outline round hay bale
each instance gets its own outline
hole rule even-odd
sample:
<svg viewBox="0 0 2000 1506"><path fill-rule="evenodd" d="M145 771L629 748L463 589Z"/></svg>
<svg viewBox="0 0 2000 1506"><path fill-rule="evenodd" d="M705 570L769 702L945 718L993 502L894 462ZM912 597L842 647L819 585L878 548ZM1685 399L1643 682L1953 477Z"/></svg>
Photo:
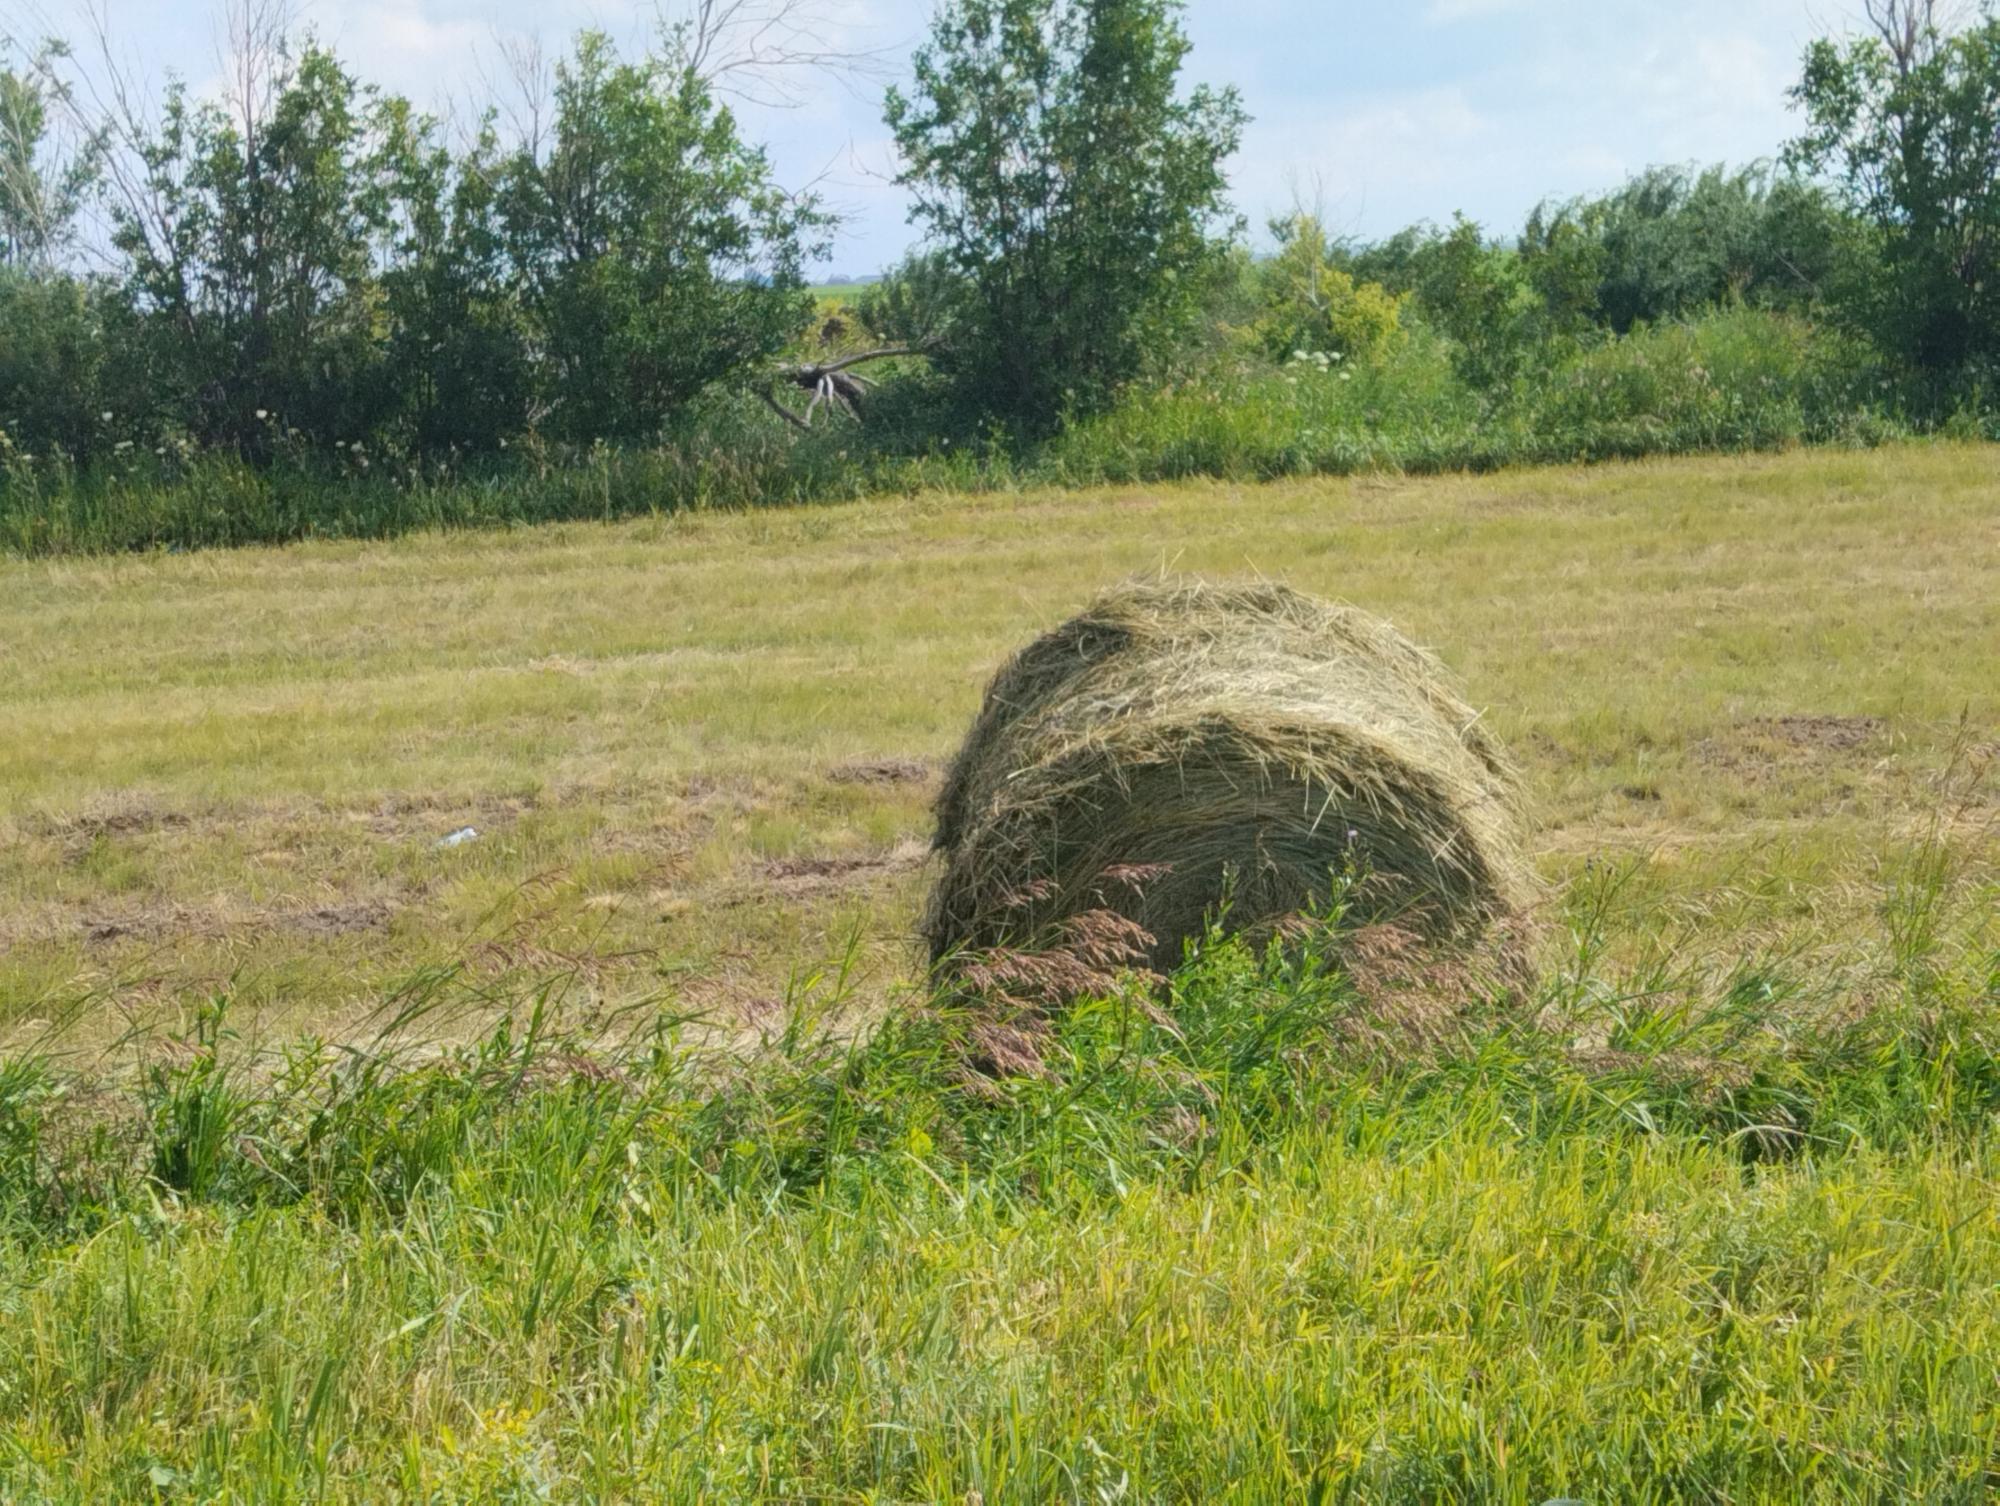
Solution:
<svg viewBox="0 0 2000 1506"><path fill-rule="evenodd" d="M1152 965L1169 970L1226 902L1228 927L1258 937L1287 917L1324 906L1342 874L1360 873L1346 900L1356 921L1394 920L1436 939L1472 940L1531 900L1534 882L1520 850L1516 776L1440 663L1379 619L1271 584L1213 585L1197 581L1123 585L1020 652L997 674L938 799L935 843L945 861L923 928L934 962L971 950L1032 946L1068 916L1108 908L1137 921L1153 937Z"/></svg>

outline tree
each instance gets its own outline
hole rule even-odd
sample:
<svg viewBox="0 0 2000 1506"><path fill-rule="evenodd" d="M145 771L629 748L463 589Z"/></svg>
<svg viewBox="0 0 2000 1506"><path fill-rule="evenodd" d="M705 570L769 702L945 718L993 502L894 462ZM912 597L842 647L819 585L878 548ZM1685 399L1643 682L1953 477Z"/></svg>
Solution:
<svg viewBox="0 0 2000 1506"><path fill-rule="evenodd" d="M1823 39L1810 46L1793 99L1806 116L1807 129L1788 149L1788 160L1805 170L1829 175L1849 205L1879 231L1887 275L1877 279L1853 310L1885 348L1921 370L1945 375L2000 356L2000 19L1991 18L1958 34L1943 34L1931 6L1914 0L1872 7L1881 34L1844 44Z"/></svg>
<svg viewBox="0 0 2000 1506"><path fill-rule="evenodd" d="M515 272L508 259L498 206L500 151L490 117L459 154L444 144L437 121L417 115L400 99L384 100L380 120L379 180L388 215L379 255L382 304L387 317L383 359L384 391L391 399L380 419L399 446L421 452L495 449L528 425L533 408L533 344Z"/></svg>
<svg viewBox="0 0 2000 1506"><path fill-rule="evenodd" d="M169 86L159 121L137 138L134 192L113 204L113 243L127 260L125 291L149 329L151 354L165 394L197 438L262 455L279 423L320 441L357 438L370 431L382 393L375 380L375 249L385 228L387 207L377 181L380 145L375 95L357 84L330 51L309 43L294 57L286 37L259 39L241 61L240 88L227 103L192 101L179 83Z"/></svg>
<svg viewBox="0 0 2000 1506"><path fill-rule="evenodd" d="M0 265L39 270L50 269L67 246L77 213L96 176L97 142L88 139L68 153L55 149L50 104L49 55L33 58L24 73L0 67Z"/></svg>
<svg viewBox="0 0 2000 1506"><path fill-rule="evenodd" d="M537 342L541 396L548 426L560 436L584 440L651 435L671 411L710 385L771 358L799 331L811 309L801 272L828 221L812 197L788 195L775 186L764 151L747 145L697 69L672 53L624 63L601 34L585 34L554 76L554 112L546 139L529 139L498 165L497 207L507 258L523 279L521 296Z"/></svg>
<svg viewBox="0 0 2000 1506"><path fill-rule="evenodd" d="M1513 248L1488 241L1477 223L1458 213L1447 231L1428 224L1409 227L1384 241L1345 256L1346 270L1358 281L1379 283L1391 293L1409 299L1412 310L1427 326L1452 341L1454 364L1467 382L1480 389L1504 385L1525 368L1538 346L1551 334L1539 300L1524 273L1523 259Z"/></svg>
<svg viewBox="0 0 2000 1506"><path fill-rule="evenodd" d="M1804 307L1816 302L1838 275L1844 234L1840 213L1821 188L1759 166L1731 172L1718 165L1696 174L1678 167L1649 168L1609 194L1536 207L1524 228L1519 245L1527 276L1541 294L1552 329L1570 334L1593 324L1623 333L1638 324L1685 316L1735 300L1766 307Z"/></svg>
<svg viewBox="0 0 2000 1506"><path fill-rule="evenodd" d="M965 306L938 358L983 407L1038 426L1104 403L1150 359L1175 347L1200 315L1205 281L1220 265L1219 234L1236 228L1225 202L1224 160L1236 150L1246 118L1234 90L1176 87L1188 49L1176 0L945 0L915 61L913 91L890 90L885 113L905 163L898 181L914 192L912 218L969 288Z"/></svg>
<svg viewBox="0 0 2000 1506"><path fill-rule="evenodd" d="M361 85L332 52L297 29L294 0L226 0L227 46L220 92L199 97L170 82L157 109L122 66L98 13L94 64L55 49L34 56L24 88L0 90L0 129L13 124L14 160L36 162L43 100L58 103L64 128L99 144L118 299L34 299L10 289L4 316L15 325L43 311L66 332L81 330L79 308L121 334L120 358L69 359L75 340L30 342L69 369L139 375L153 423L261 459L282 435L346 447L380 439L410 451L490 448L531 424L566 439L649 438L699 391L764 365L801 326L810 307L801 273L828 221L812 196L781 191L762 151L744 141L720 93L779 98L804 69L864 69L869 58L831 47L815 27L823 0L686 0L662 12L657 49L629 63L593 34L552 71L520 52L521 109L488 109L462 141L404 101ZM31 223L23 198L10 171L0 182L0 227ZM26 367L8 360L19 393L36 386ZM102 427L95 408L81 438L94 443Z"/></svg>
<svg viewBox="0 0 2000 1506"><path fill-rule="evenodd" d="M1948 0L1942 6L1938 0L1863 0L1863 14L1886 48L1897 73L1906 74L1932 54L1938 39L1948 31L1951 14L1959 8Z"/></svg>

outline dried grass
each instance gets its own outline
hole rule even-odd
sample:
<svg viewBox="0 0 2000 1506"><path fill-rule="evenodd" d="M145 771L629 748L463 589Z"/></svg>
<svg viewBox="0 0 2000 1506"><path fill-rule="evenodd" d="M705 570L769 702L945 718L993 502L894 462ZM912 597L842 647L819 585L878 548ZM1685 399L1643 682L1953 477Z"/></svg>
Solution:
<svg viewBox="0 0 2000 1506"><path fill-rule="evenodd" d="M1472 941L1531 903L1535 884L1521 853L1518 785L1511 766L1437 660L1376 618L1271 584L1219 585L1188 581L1122 585L1015 656L998 674L938 797L935 844L945 861L924 925L933 960L1043 944L1069 916L1109 909L1148 933L1150 965L1167 971L1223 907L1230 928L1263 936L1286 917L1325 906L1344 875L1360 876L1347 895L1350 919L1361 924L1393 920L1432 941ZM1145 883L1120 882L1143 869Z"/></svg>

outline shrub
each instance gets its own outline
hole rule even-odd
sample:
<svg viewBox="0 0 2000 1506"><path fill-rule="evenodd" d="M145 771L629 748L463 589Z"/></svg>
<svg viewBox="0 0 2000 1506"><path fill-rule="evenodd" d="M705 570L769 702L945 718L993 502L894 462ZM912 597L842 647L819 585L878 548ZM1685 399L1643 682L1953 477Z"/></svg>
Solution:
<svg viewBox="0 0 2000 1506"><path fill-rule="evenodd" d="M1862 396L1869 363L1854 343L1792 316L1738 309L1690 323L1663 325L1578 353L1538 385L1533 411L1546 429L1568 434L1642 425L1675 437L1676 447L1704 447L1746 443L1792 442L1826 435Z"/></svg>
<svg viewBox="0 0 2000 1506"><path fill-rule="evenodd" d="M1277 253L1255 270L1260 310L1252 331L1258 346L1280 361L1295 353L1323 354L1370 363L1380 360L1402 337L1401 300L1377 283L1360 282L1337 264L1335 253L1317 217L1302 215L1272 225L1280 243Z"/></svg>

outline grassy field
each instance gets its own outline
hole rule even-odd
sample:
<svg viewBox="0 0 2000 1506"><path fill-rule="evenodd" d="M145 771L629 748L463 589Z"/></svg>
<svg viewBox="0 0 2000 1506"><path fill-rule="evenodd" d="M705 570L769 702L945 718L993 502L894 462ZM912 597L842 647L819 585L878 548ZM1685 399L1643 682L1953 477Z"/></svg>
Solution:
<svg viewBox="0 0 2000 1506"><path fill-rule="evenodd" d="M2000 1481L2000 1288L1996 726L2000 726L2000 449L1926 446L1408 481L1376 479L909 500L264 550L0 563L0 1022L19 1064L0 1067L0 1496L28 1499L1199 1499L1984 1500ZM950 1014L903 1015L934 777L1003 654L1123 574L1268 575L1384 613L1444 654L1526 768L1551 900L1537 983L1524 1000L1457 999L1445 1018L1377 1018L1351 986L1219 950L1175 980L1173 1033L1117 1000L1065 1024L1052 1077L979 1093L954 1078ZM438 1055L398 1074L355 1065L386 1013L418 1013ZM605 1059L611 1023L664 1014L699 1022ZM723 1069L705 1048L764 1037L765 1054Z"/></svg>
<svg viewBox="0 0 2000 1506"><path fill-rule="evenodd" d="M1384 613L1444 654L1528 769L1551 877L1594 857L1648 856L1648 883L1703 904L1751 891L1758 927L1840 903L1937 804L1935 780L1966 719L1980 743L2000 716L1998 450L1931 447L1419 481L1360 481L915 501L268 550L0 565L0 990L10 1021L48 1019L87 994L100 1021L228 988L244 1014L334 1032L414 967L469 958L493 974L577 958L592 996L611 1003L661 992L743 1018L772 1009L793 969L860 939L873 983L904 979L934 770L964 731L985 678L1006 652L1124 574L1170 570L1274 577ZM440 850L438 840L470 825L478 840Z"/></svg>

